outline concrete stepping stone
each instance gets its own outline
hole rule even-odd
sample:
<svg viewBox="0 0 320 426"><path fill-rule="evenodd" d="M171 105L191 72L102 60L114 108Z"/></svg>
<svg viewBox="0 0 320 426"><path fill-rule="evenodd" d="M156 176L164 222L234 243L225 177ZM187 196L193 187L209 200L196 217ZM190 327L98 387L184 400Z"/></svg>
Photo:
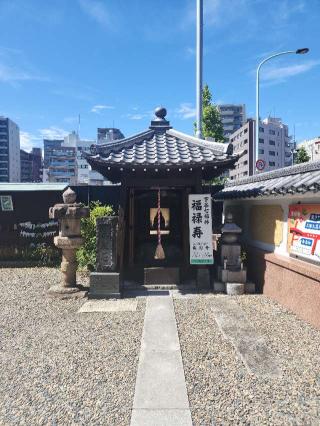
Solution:
<svg viewBox="0 0 320 426"><path fill-rule="evenodd" d="M137 307L138 301L133 299L125 300L121 300L118 299L114 300L94 300L88 301L82 305L78 312L79 313L102 312L131 312L136 311Z"/></svg>
<svg viewBox="0 0 320 426"><path fill-rule="evenodd" d="M131 426L165 426L192 426L191 416L185 380L180 347L172 298L169 295L147 298L146 309L137 376L131 422Z"/></svg>
<svg viewBox="0 0 320 426"><path fill-rule="evenodd" d="M263 336L258 333L249 322L240 306L233 300L226 296L212 298L212 309L214 313L215 319L222 333L226 339L230 341L241 358L249 372L253 373L259 377L277 378L281 377L282 373L280 369L276 354L272 352Z"/></svg>

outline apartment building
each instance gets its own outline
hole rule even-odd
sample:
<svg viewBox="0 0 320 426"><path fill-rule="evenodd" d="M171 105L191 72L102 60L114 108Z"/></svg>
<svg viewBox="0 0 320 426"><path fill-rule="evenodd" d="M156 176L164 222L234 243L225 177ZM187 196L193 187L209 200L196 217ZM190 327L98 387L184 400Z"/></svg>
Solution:
<svg viewBox="0 0 320 426"><path fill-rule="evenodd" d="M21 149L20 152L21 177L21 182L42 182L42 152L41 148L32 148L32 152L27 152Z"/></svg>
<svg viewBox="0 0 320 426"><path fill-rule="evenodd" d="M246 120L245 105L243 104L220 104L218 106L224 131L224 136L226 141L229 141L231 135L245 124Z"/></svg>
<svg viewBox="0 0 320 426"><path fill-rule="evenodd" d="M307 150L306 151L310 158L310 161L313 161L320 160L320 136L317 137L312 139L306 140L304 140L298 143L297 149L303 147Z"/></svg>
<svg viewBox="0 0 320 426"><path fill-rule="evenodd" d="M258 150L259 159L263 160L265 164L264 172L286 167L292 165L292 153L294 146L288 133L288 126L284 124L280 118L275 118L269 117L259 122L259 145ZM255 155L255 120L249 118L243 126L231 135L230 142L234 145L234 153L245 152L236 164L234 170L230 170L229 176L231 180L241 179L241 178L256 174L255 165L256 160Z"/></svg>
<svg viewBox="0 0 320 426"><path fill-rule="evenodd" d="M6 117L0 117L0 182L20 182L20 133L18 125L10 119Z"/></svg>

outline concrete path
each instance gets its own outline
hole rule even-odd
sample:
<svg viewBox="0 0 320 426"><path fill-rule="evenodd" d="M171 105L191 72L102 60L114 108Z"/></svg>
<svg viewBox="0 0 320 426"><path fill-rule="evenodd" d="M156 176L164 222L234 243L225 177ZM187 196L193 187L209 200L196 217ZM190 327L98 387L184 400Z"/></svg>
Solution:
<svg viewBox="0 0 320 426"><path fill-rule="evenodd" d="M218 297L213 299L212 307L216 321L223 335L231 342L249 371L260 377L277 378L281 377L281 371L278 364L277 355L270 350L264 338L256 332L245 316L239 305L233 300L226 296Z"/></svg>
<svg viewBox="0 0 320 426"><path fill-rule="evenodd" d="M131 421L131 426L192 426L192 422L187 393L178 335L172 297L168 296L147 297L147 302L141 346Z"/></svg>

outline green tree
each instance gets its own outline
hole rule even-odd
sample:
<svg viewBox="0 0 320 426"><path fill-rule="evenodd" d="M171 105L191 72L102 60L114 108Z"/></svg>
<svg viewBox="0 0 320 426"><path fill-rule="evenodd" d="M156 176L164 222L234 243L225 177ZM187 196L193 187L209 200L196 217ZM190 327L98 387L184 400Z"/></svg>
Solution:
<svg viewBox="0 0 320 426"><path fill-rule="evenodd" d="M103 205L99 202L91 202L90 205L90 216L86 218L81 219L81 235L83 238L83 244L77 251L77 258L78 264L80 269L94 270L96 265L96 219L100 217L106 216L110 216L114 214L112 207L107 205Z"/></svg>
<svg viewBox="0 0 320 426"><path fill-rule="evenodd" d="M295 160L295 164L298 164L308 162L310 159L310 157L307 152L305 148L305 147L301 146L303 147L297 149L297 154Z"/></svg>
<svg viewBox="0 0 320 426"><path fill-rule="evenodd" d="M208 86L209 85L205 85L202 92L203 107L202 128L202 135L204 138L209 137L213 138L217 141L224 142L223 129L222 123L219 111L216 105L212 101L212 95ZM195 123L194 127L196 133L197 128Z"/></svg>

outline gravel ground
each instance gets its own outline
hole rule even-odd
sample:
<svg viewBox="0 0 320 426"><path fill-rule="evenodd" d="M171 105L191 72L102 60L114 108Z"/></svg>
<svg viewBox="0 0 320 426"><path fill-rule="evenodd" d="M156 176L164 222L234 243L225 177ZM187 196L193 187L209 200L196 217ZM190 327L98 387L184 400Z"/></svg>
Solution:
<svg viewBox="0 0 320 426"><path fill-rule="evenodd" d="M136 375L144 315L145 301L140 299L137 312L121 313L94 313L78 314L77 311L85 300L54 300L47 297L44 290L61 278L58 270L43 268L30 268L26 269L0 269L0 325L0 425L118 425L129 425L133 400Z"/></svg>
<svg viewBox="0 0 320 426"><path fill-rule="evenodd" d="M237 355L232 345L221 334L217 326L211 308L214 298L224 296L200 296L194 299L175 299L175 308L190 404L194 425L304 425L320 425L320 332L266 297L259 295L237 297L233 299L240 305L248 319L257 332L263 336L272 350L280 357L280 367L284 376L280 379L258 378L248 372Z"/></svg>

